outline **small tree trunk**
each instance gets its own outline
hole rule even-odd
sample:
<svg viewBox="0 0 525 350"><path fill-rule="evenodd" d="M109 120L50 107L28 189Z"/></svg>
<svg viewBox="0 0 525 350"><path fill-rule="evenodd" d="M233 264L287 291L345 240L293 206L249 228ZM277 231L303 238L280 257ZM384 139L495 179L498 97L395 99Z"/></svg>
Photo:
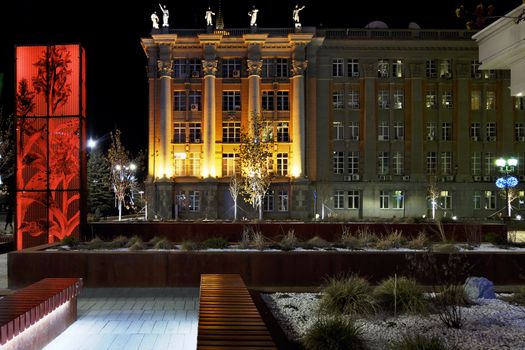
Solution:
<svg viewBox="0 0 525 350"><path fill-rule="evenodd" d="M119 212L118 220L121 221L122 213L122 203L120 199L118 202L118 214Z"/></svg>
<svg viewBox="0 0 525 350"><path fill-rule="evenodd" d="M234 202L234 221L237 221L237 199L235 199Z"/></svg>
<svg viewBox="0 0 525 350"><path fill-rule="evenodd" d="M263 216L262 199L261 197L259 200L259 206L258 204L259 210L259 221L262 221L263 220Z"/></svg>

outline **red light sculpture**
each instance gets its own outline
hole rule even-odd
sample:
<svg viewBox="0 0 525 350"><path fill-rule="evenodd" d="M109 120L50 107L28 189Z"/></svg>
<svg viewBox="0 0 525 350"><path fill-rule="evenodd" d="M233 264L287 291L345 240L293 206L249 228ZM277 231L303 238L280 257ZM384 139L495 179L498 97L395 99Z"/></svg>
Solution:
<svg viewBox="0 0 525 350"><path fill-rule="evenodd" d="M85 132L86 117L85 108L85 53L81 45L51 45L47 46L20 46L16 48L16 105L17 127L16 196L17 203L16 218L17 250L37 245L59 241L68 236L80 236L80 226L85 222L83 203L80 193L85 193Z"/></svg>

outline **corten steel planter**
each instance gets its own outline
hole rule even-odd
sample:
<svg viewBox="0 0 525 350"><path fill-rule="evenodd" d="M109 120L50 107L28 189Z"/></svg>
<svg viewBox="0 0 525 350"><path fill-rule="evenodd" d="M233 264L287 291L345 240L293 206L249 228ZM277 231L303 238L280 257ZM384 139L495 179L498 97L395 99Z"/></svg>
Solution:
<svg viewBox="0 0 525 350"><path fill-rule="evenodd" d="M347 273L356 273L367 278L374 283L394 274L405 275L411 272L410 261L415 257L424 256L424 252L316 251L263 251L126 251L46 251L35 248L8 253L8 276L9 288L20 288L46 277L82 277L85 287L198 287L200 274L208 273L239 273L249 287L312 287L320 285L326 277ZM473 266L468 275L487 277L498 285L523 284L525 272L525 252L466 252L458 254L463 262ZM449 255L442 253L433 253L439 261L445 261ZM430 280L422 278L421 283L430 284Z"/></svg>
<svg viewBox="0 0 525 350"><path fill-rule="evenodd" d="M367 229L371 232L382 235L395 231L401 231L405 237L416 237L421 231L425 231L428 236L434 240L441 241L442 239L435 224L429 223L412 223L345 222L335 223L319 222L311 223L286 221L280 222L263 222L259 223L247 222L181 222L101 222L89 223L89 229L85 235L86 240L97 236L106 241L120 235L128 236L137 235L141 237L143 241L147 241L156 236L163 236L172 241L180 242L184 240L203 241L209 238L223 237L231 242L239 241L244 228L247 227L261 231L265 237L278 239L293 229L296 236L303 240L307 240L313 237L318 236L328 241L334 242L340 239L343 228L352 232L356 232L360 229ZM461 242L481 240L485 234L492 233L503 237L507 236L507 225L498 223L468 224L464 223L451 223L442 225L448 240Z"/></svg>

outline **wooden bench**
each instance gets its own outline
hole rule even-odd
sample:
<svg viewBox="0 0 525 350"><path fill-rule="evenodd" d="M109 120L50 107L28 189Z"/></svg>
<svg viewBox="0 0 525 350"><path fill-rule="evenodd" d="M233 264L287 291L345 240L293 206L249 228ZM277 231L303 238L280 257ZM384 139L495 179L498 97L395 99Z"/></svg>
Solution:
<svg viewBox="0 0 525 350"><path fill-rule="evenodd" d="M45 278L0 299L0 344L3 349L41 349L77 319L77 298L82 286L82 278ZM28 331L23 331L31 327Z"/></svg>
<svg viewBox="0 0 525 350"><path fill-rule="evenodd" d="M238 274L202 274L200 285L199 316L197 346L198 350L235 348L250 349L277 349L275 344L252 299L244 283Z"/></svg>

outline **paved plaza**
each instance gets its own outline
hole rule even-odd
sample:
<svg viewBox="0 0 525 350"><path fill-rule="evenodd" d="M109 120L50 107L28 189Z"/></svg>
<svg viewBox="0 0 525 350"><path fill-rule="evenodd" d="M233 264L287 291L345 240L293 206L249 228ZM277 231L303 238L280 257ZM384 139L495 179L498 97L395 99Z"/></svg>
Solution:
<svg viewBox="0 0 525 350"><path fill-rule="evenodd" d="M170 349L192 350L196 348L198 317L198 288L84 288L78 298L78 320L52 342L45 347L46 350L71 349L93 350L116 349ZM7 254L0 254L0 289L7 289Z"/></svg>

